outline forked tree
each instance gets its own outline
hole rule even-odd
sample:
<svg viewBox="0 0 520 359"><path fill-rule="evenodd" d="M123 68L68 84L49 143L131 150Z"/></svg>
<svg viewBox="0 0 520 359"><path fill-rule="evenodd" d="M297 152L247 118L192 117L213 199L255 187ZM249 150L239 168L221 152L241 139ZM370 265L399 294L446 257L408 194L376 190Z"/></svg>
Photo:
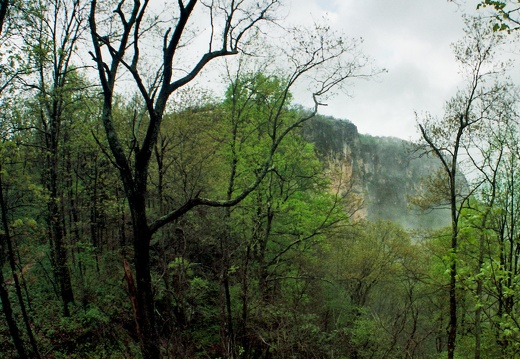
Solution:
<svg viewBox="0 0 520 359"><path fill-rule="evenodd" d="M90 25L93 49L91 55L97 67L103 95L102 119L113 160L119 171L131 214L136 284L136 301L135 310L138 336L144 358L159 358L161 354L159 338L156 332L154 302L151 277L150 244L153 235L161 228L179 218L197 206L229 207L237 204L252 192L272 169L273 157L282 140L293 129L313 117L319 107L319 100L349 77L362 76L361 71L367 60L359 54L357 41L347 41L334 36L327 27L317 27L311 31L285 31L285 39L290 39L289 45L278 49L279 53L263 54L276 58L283 57L286 64L284 95L271 119L272 126L269 132L270 147L250 184L231 198L217 199L206 198L197 192L176 209L151 219L146 203L150 162L168 104L179 89L204 75L201 71L216 59L248 52L248 46L256 36L264 36L264 31L258 31L262 26L274 28L275 16L281 7L278 0L247 1L221 0L208 1L182 0L166 3L163 10L154 9L149 1L121 1L109 4L92 0L90 12ZM130 78L146 108L146 122L142 137L136 136L136 144L128 151L120 139L121 133L113 119L114 97L123 79L127 85ZM311 114L286 123L281 116L290 88L305 77L313 88L314 108Z"/></svg>
<svg viewBox="0 0 520 359"><path fill-rule="evenodd" d="M453 98L447 102L445 114L442 119L437 120L429 116L419 120L418 124L422 138L421 143L424 152L433 154L440 162L441 166L440 173L443 180L442 189L436 188L443 198L437 198L439 203L448 207L451 215L451 238L449 258L449 282L448 286L449 306L449 321L447 329L447 341L448 359L454 359L458 324L458 304L457 285L458 271L457 267L460 235L460 224L461 214L473 192L477 188L467 188L461 163L471 158L471 146L472 134L484 123L490 120L489 116L492 105L498 101L503 94L501 86L497 86L492 82L501 71L501 66L495 66L494 57L497 47L501 43L500 36L491 32L483 26L481 20L469 18L467 22L465 39L454 45L454 53L461 67L461 72L465 77L463 86Z"/></svg>

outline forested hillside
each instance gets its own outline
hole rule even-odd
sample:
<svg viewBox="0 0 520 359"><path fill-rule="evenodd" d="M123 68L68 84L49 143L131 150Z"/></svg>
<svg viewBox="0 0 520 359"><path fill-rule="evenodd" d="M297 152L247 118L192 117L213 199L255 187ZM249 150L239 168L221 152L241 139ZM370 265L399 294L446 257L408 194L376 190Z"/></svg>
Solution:
<svg viewBox="0 0 520 359"><path fill-rule="evenodd" d="M504 74L508 67L493 56L505 40L515 12L498 18L499 24L467 17L466 36L453 47L464 85L446 103L443 117L417 115L418 139L415 143L360 134L352 123L318 115L329 97L349 87L355 78L368 78L381 73L361 51L361 41L336 33L326 24L293 28L278 19L283 9L277 0L247 1L174 1L159 9L147 1L36 1L0 0L0 354L2 358L477 358L514 358L520 355L519 293L520 271L518 176L518 89ZM305 91L312 106L304 109L292 97ZM505 4L487 1L502 16ZM224 83L222 91L204 86L217 81Z"/></svg>

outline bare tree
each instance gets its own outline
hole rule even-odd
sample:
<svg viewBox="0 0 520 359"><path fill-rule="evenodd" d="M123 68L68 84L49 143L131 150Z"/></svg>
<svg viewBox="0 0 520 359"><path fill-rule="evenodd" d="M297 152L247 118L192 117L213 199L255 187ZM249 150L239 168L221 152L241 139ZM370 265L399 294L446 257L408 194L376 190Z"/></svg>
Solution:
<svg viewBox="0 0 520 359"><path fill-rule="evenodd" d="M36 91L39 106L38 115L40 124L39 128L42 138L45 161L44 184L49 195L47 221L49 242L51 246L51 256L55 279L58 285L63 306L64 316L70 316L69 303L74 302L74 298L67 258L62 208L62 181L64 174L60 164L60 156L64 139L65 123L72 120L72 112L69 108L74 104L73 93L83 88L76 74L77 67L72 65L74 56L83 32L86 28L85 3L80 1L50 0L38 2L35 11L27 13L30 25L24 35L25 43L35 50L31 54L31 64L34 69L34 76L27 80L27 85Z"/></svg>
<svg viewBox="0 0 520 359"><path fill-rule="evenodd" d="M237 204L253 191L272 169L273 157L281 141L293 129L312 117L317 110L320 97L337 87L347 78L361 75L360 70L367 62L357 51L357 44L332 37L329 28L322 27L302 34L301 30L287 33L291 45L278 53L264 54L272 57L285 56L288 66L284 96L273 116L271 131L267 134L271 142L270 148L251 183L231 198L211 199L196 193L175 209L156 218L150 218L146 205L149 165L169 100L177 90L201 76L203 69L213 60L238 54L244 52L253 36L262 36L262 32L255 31L262 25L271 24L280 5L278 0L244 1L217 0L200 2L193 0L168 3L161 14L154 14L149 1L117 2L112 13L97 1L91 1L90 23L93 48L91 55L96 64L103 92L103 109L102 118L113 159L120 173L131 213L133 232L134 261L137 286L136 294L138 334L144 358L160 358L160 343L156 334L150 262L150 241L154 233L197 206L229 207ZM113 118L114 96L118 88L118 79L129 76L141 97L147 113L147 123L142 138L137 138L129 153L126 152ZM283 122L280 114L288 98L289 89L305 75L312 75L311 83L316 87L311 91L316 104L313 112L288 124ZM161 53L157 64L145 53L159 48ZM166 25L155 48L153 33L157 32ZM205 50L195 44L205 35ZM193 35L196 27L205 27L195 39ZM146 79L151 70L151 82Z"/></svg>
<svg viewBox="0 0 520 359"><path fill-rule="evenodd" d="M465 87L459 91L457 95L447 103L445 116L442 120L436 121L430 116L419 122L424 153L431 153L441 161L441 174L447 183L444 194L450 209L451 217L451 235L449 277L449 310L448 339L447 346L449 359L454 358L457 333L457 254L459 247L460 215L470 196L475 188L465 188L464 172L460 167L461 162L470 155L470 143L472 132L483 122L488 120L487 110L497 99L502 94L499 87L486 85L488 80L499 72L493 65L493 58L494 52L500 43L500 36L491 32L483 27L480 19L467 19L466 38L454 46L455 55L461 66L462 71L465 76Z"/></svg>

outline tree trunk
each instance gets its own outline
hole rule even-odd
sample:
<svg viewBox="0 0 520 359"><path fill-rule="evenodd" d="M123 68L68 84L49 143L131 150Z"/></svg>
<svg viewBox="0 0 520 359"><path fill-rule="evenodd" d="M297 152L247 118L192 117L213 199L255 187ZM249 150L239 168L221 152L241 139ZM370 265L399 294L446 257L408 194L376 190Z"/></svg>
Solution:
<svg viewBox="0 0 520 359"><path fill-rule="evenodd" d="M448 359L454 359L455 348L456 342L457 320L457 313L456 290L456 266L455 259L452 259L452 262L450 266L450 272L449 295L449 313L448 336L448 340L447 344L448 352Z"/></svg>
<svg viewBox="0 0 520 359"><path fill-rule="evenodd" d="M451 198L452 233L451 250L450 277L449 288L449 313L448 336L447 348L448 350L448 359L454 359L456 342L457 328L457 304L456 291L457 269L457 264L458 228L458 222L455 180L455 176L456 170L454 169L451 174L450 182ZM452 167L456 168L455 165Z"/></svg>
<svg viewBox="0 0 520 359"><path fill-rule="evenodd" d="M27 354L26 354L23 342L21 338L21 335L15 320L14 320L12 308L4 278L2 271L0 267L0 299L2 303L2 307L8 326L14 344L20 358L28 358Z"/></svg>
<svg viewBox="0 0 520 359"><path fill-rule="evenodd" d="M30 321L23 298L22 292L17 273L16 266L15 255L12 243L8 219L8 207L4 196L2 176L0 174L0 198L1 220L2 226L4 229L4 233L0 238L0 250L2 251L0 255L0 285L5 293L2 293L1 300L3 304L5 299L9 309L6 313L6 318L9 324L10 329L12 336L17 334L11 331L11 323L9 323L8 312L12 313L7 290L3 276L2 268L4 263L5 246L7 246L8 256L8 260L12 274L16 292L20 307L20 309L31 345L33 351L32 355L36 358L40 358L38 348L32 330ZM15 343L18 349L15 337L13 336Z"/></svg>
<svg viewBox="0 0 520 359"><path fill-rule="evenodd" d="M2 307L13 342L20 358L27 358L27 356L21 334L14 318L8 291L5 281L2 268L3 268L5 260L4 255L6 251L6 246L11 249L8 242L10 238L7 216L7 207L4 200L2 180L0 175L0 202L2 225L4 233L0 233L0 299ZM9 250L11 269L13 270L12 254L12 250ZM13 271L13 277L17 274Z"/></svg>
<svg viewBox="0 0 520 359"><path fill-rule="evenodd" d="M483 307L481 302L483 299L483 279L480 275L477 275L477 283L476 294L478 302L477 307L475 313L475 346L474 359L481 359L481 347L482 325L482 319ZM481 233L479 239L479 247L478 264L476 269L476 273L479 274L482 270L484 262L485 242L485 237L484 233ZM482 229L486 228L487 220L488 216L490 212L490 209L487 209L482 219L481 224ZM496 185L493 179L493 188L492 197L489 208L492 208L495 201L495 191Z"/></svg>
<svg viewBox="0 0 520 359"><path fill-rule="evenodd" d="M64 243L64 229L62 225L62 213L60 209L60 205L61 199L59 195L58 174L58 137L59 129L58 118L51 116L51 131L46 137L46 146L47 148L46 159L48 178L46 178L46 187L49 193L47 221L48 227L52 258L52 263L55 279L59 286L60 294L63 306L63 315L67 317L70 316L69 303L74 302L71 280L69 270L67 266L67 252Z"/></svg>
<svg viewBox="0 0 520 359"><path fill-rule="evenodd" d="M68 307L69 303L75 302L72 289L70 274L67 265L67 252L63 242L63 229L61 223L61 214L57 203L58 199L51 195L51 199L49 205L50 236L54 274L59 286L61 299L63 306L63 315L67 317L70 316L70 311Z"/></svg>
<svg viewBox="0 0 520 359"><path fill-rule="evenodd" d="M237 357L238 351L236 347L235 332L233 324L233 315L231 305L231 298L229 280L229 272L231 261L231 257L229 251L231 233L229 228L230 214L229 209L226 209L225 222L225 228L221 234L220 239L220 256L222 259L220 263L219 273L220 289L220 311L221 309L220 321L221 343L224 350L224 357L228 359L233 359Z"/></svg>
<svg viewBox="0 0 520 359"><path fill-rule="evenodd" d="M155 325L154 299L151 281L151 275L149 247L152 235L146 220L146 210L144 196L141 194L129 201L132 213L133 231L134 263L135 268L137 307L137 321L140 331L140 335L139 339L144 359L154 359L161 358L160 347Z"/></svg>
<svg viewBox="0 0 520 359"><path fill-rule="evenodd" d="M481 324L482 318L482 303L480 303L483 297L483 281L481 277L477 275L477 282L476 295L479 302L475 311L475 346L474 359L481 359L481 340L482 328ZM479 255L478 262L477 273L478 275L483 266L484 258L484 235L481 233L479 243Z"/></svg>

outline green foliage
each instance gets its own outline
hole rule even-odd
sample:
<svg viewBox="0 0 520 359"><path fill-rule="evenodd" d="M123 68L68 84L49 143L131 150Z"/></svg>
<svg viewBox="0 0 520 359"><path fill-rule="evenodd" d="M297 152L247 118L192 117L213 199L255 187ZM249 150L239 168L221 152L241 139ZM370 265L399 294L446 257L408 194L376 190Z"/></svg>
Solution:
<svg viewBox="0 0 520 359"><path fill-rule="evenodd" d="M475 312L481 310L481 357L515 357L520 350L518 247L517 153L512 146L503 152L512 153L493 184L484 182L460 213L459 246L451 249L449 228L426 234L412 234L393 222L350 219L351 209L360 205L352 175L319 157L316 148L305 140L299 126L293 128L304 112L293 105L284 74L272 75L260 72L241 75L229 86L222 101L192 88L180 93L167 107L149 168L145 202L148 224L196 198L231 199L255 182L264 167L269 169L252 193L234 208L198 207L156 231L149 247L151 283L158 341L165 356L191 358L374 358L434 358L445 354L450 263L458 264L456 293L460 304L459 357L471 357L475 343ZM123 261L136 255L131 247L131 214L99 120L101 107L96 92L89 91L88 77L72 66L68 68L63 82L29 98L3 97L0 124L0 174L9 209L8 222L16 252L15 262L41 356L55 358L115 358L140 356L131 285L133 271L123 271ZM116 96L111 114L129 164L135 165L150 117L139 97ZM75 300L70 306L70 316L63 315L58 282L54 275L52 229L48 227L50 205L58 204L57 221L63 228L63 239ZM55 43L33 31L25 44L30 60L50 70ZM52 122L50 104L62 104L54 166L58 189L51 199L48 125ZM445 202L448 176L435 174L428 183L432 196L418 199L424 207ZM11 68L0 75L0 80L26 66L17 53L1 53L0 63ZM6 324L0 320L0 356L10 357L14 354ZM403 142L387 140L385 153L378 154L380 161L389 162L402 150ZM435 135L449 140L456 118L447 126L431 127ZM359 146L379 146L383 140L362 135ZM381 179L370 189L387 196L387 183ZM15 297L11 273L5 277L10 296ZM324 140L324 148L342 148L343 144ZM396 165L385 177L398 181ZM454 113L460 103L456 99L446 106ZM20 308L15 308L15 319L22 323ZM352 127L345 130L350 137L356 133ZM485 2L499 10L498 2ZM49 71L41 78L50 80Z"/></svg>

